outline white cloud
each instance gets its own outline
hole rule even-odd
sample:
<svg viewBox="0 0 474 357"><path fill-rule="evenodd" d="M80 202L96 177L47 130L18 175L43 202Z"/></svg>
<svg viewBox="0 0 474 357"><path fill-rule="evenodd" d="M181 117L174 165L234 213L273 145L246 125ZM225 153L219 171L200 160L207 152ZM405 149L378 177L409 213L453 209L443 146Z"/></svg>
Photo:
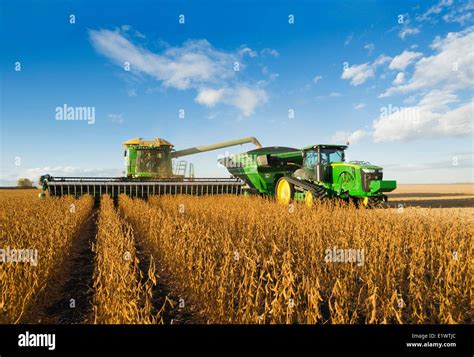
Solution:
<svg viewBox="0 0 474 357"><path fill-rule="evenodd" d="M242 56L248 55L249 57L253 58L257 57L257 53L250 48L248 47L243 47L239 50L239 54Z"/></svg>
<svg viewBox="0 0 474 357"><path fill-rule="evenodd" d="M206 88L200 89L196 98L194 99L199 103L213 108L217 103L222 103L235 106L240 110L243 116L249 116L253 114L257 106L268 101L268 97L264 89L247 87L242 85L242 86L235 88L222 88L217 90Z"/></svg>
<svg viewBox="0 0 474 357"><path fill-rule="evenodd" d="M345 43L344 41L344 45L346 45L350 44L351 40L352 41L354 34L353 33L349 34L346 38Z"/></svg>
<svg viewBox="0 0 474 357"><path fill-rule="evenodd" d="M447 11L442 17L443 20L448 23L457 23L462 26L469 22L473 20L472 11L474 8L474 3L472 0L464 1L459 1L453 2L453 0L441 0L435 5L431 7L425 12L417 17L416 19L421 22L426 21L433 23L437 23L440 15L445 9Z"/></svg>
<svg viewBox="0 0 474 357"><path fill-rule="evenodd" d="M275 49L269 48L263 48L265 49L261 50L261 54L265 56L277 57L279 56L279 52Z"/></svg>
<svg viewBox="0 0 474 357"><path fill-rule="evenodd" d="M443 8L451 6L453 2L453 0L441 0L435 5L434 5L421 15L416 17L417 21L422 21L433 20L433 16L437 15L442 12Z"/></svg>
<svg viewBox="0 0 474 357"><path fill-rule="evenodd" d="M448 104L457 103L459 101L456 95L451 91L443 91L436 89L430 92L421 98L418 105L423 111L435 111L433 112L448 111Z"/></svg>
<svg viewBox="0 0 474 357"><path fill-rule="evenodd" d="M394 57L391 62L389 66L390 69L395 69L399 70L404 71L406 67L412 63L421 56L422 56L422 53L409 51L405 51L399 55Z"/></svg>
<svg viewBox="0 0 474 357"><path fill-rule="evenodd" d="M472 20L472 13L458 14L452 12L443 16L443 20L446 22L450 23L455 22L461 24L459 25L463 25L471 20Z"/></svg>
<svg viewBox="0 0 474 357"><path fill-rule="evenodd" d="M417 61L413 75L406 83L389 88L381 97L385 97L399 93L406 93L418 90L436 88L441 88L448 90L467 88L472 88L474 84L474 51L472 51L472 43L474 43L474 27L467 28L467 30L455 33L450 33L443 39L437 37L433 42L431 46L437 53L428 57L423 57Z"/></svg>
<svg viewBox="0 0 474 357"><path fill-rule="evenodd" d="M123 33L128 33L137 38L144 39L146 38L146 36L140 32L136 30L133 29L132 26L128 25L124 25L120 26L120 28Z"/></svg>
<svg viewBox="0 0 474 357"><path fill-rule="evenodd" d="M366 44L364 47L364 49L367 49L369 53L369 57L372 54L375 49L375 45L372 43L368 43L370 44Z"/></svg>
<svg viewBox="0 0 474 357"><path fill-rule="evenodd" d="M384 64L390 61L392 58L388 56L382 54L373 62L372 67L376 67Z"/></svg>
<svg viewBox="0 0 474 357"><path fill-rule="evenodd" d="M344 70L341 76L342 79L350 80L350 85L356 86L362 84L368 80L369 78L373 78L375 75L375 69L379 66L387 62L392 58L384 55L380 55L377 59L372 62L373 63L368 62L358 65L353 65Z"/></svg>
<svg viewBox="0 0 474 357"><path fill-rule="evenodd" d="M358 103L358 104L354 106L355 111L356 110L360 110L364 108L365 108L366 104L364 103Z"/></svg>
<svg viewBox="0 0 474 357"><path fill-rule="evenodd" d="M408 36L412 36L417 34L420 33L420 28L412 25L409 14L407 13L403 13L405 14L399 14L398 17L398 23L401 27L398 33L398 36L403 40Z"/></svg>
<svg viewBox="0 0 474 357"><path fill-rule="evenodd" d="M474 2L471 0L464 4L460 3L446 14L443 16L443 20L448 23L457 23L461 25L461 26L473 20L473 16L472 10L474 10Z"/></svg>
<svg viewBox="0 0 474 357"><path fill-rule="evenodd" d="M317 84L323 77L321 75L317 75L312 79L314 80L312 80L314 84Z"/></svg>
<svg viewBox="0 0 474 357"><path fill-rule="evenodd" d="M201 104L205 105L209 107L213 107L214 106L221 100L224 93L225 89L219 89L217 90L209 88L205 88L198 91L198 95L194 100L200 104Z"/></svg>
<svg viewBox="0 0 474 357"><path fill-rule="evenodd" d="M125 62L130 63L131 70L146 74L162 82L166 86L184 90L203 82L229 78L233 76L233 71L230 65L237 56L215 50L207 40L194 40L186 41L182 47L169 47L161 56L130 42L120 31L102 30L90 30L89 35L95 49L118 65L123 66Z"/></svg>
<svg viewBox="0 0 474 357"><path fill-rule="evenodd" d="M270 81L274 81L281 75L278 73L271 73L268 77L269 81L272 82Z"/></svg>
<svg viewBox="0 0 474 357"><path fill-rule="evenodd" d="M456 108L452 109L448 105L453 103L458 102L458 98L450 91L445 91L433 90L422 98L419 102L417 106L396 108L398 107L391 107L381 113L380 117L374 121L374 142L397 141L408 141L423 138L456 137L456 136L471 135L474 131L474 102L472 101L462 104Z"/></svg>
<svg viewBox="0 0 474 357"><path fill-rule="evenodd" d="M353 65L344 70L342 74L341 78L349 80L351 85L356 86L362 84L367 80L374 77L374 70L369 63L365 63L358 65Z"/></svg>
<svg viewBox="0 0 474 357"><path fill-rule="evenodd" d="M250 88L243 86L238 88L232 89L227 102L231 104L240 109L244 116L249 116L253 114L255 108L260 104L268 102L268 97L266 93L263 89L254 88Z"/></svg>
<svg viewBox="0 0 474 357"><path fill-rule="evenodd" d="M263 66L261 71L264 76L267 76L268 80L261 80L256 83L258 84L265 84L277 80L280 75L277 73L275 73L271 72L267 66Z"/></svg>
<svg viewBox="0 0 474 357"><path fill-rule="evenodd" d="M337 131L333 136L331 140L335 143L344 143L348 142L352 144L359 142L360 140L366 136L366 135L365 131L361 130L357 130L353 132L352 133L343 131Z"/></svg>
<svg viewBox="0 0 474 357"><path fill-rule="evenodd" d="M403 83L404 83L405 78L405 74L403 72L399 72L396 77L394 81L393 82L394 85L399 85Z"/></svg>
<svg viewBox="0 0 474 357"><path fill-rule="evenodd" d="M389 106L389 110L385 107L378 118L373 123L374 132L373 136L375 142L394 141L405 141L422 139L456 137L474 134L474 103L471 90L474 85L474 52L471 47L474 42L474 27L455 33L450 33L444 38L436 37L430 47L435 51L434 55L419 58L416 63L412 77L406 80L404 72L400 72L394 82L392 87L379 96L386 97L396 94L411 94L403 101L411 106L398 108ZM402 68L405 62L400 60L401 64L393 67Z"/></svg>
<svg viewBox="0 0 474 357"><path fill-rule="evenodd" d="M119 66L123 67L125 62L130 63L130 72L147 75L156 80L160 81L163 87L169 87L181 90L193 89L199 91L195 101L209 107L221 102L231 105L241 110L243 115L247 116L254 112L255 108L268 100L268 95L260 84L256 85L241 82L235 75L233 68L234 62L239 61L243 69L242 58L246 56L254 57L258 54L248 47L243 46L233 54L215 49L206 39L185 41L182 46L174 47L168 47L160 54L152 52L128 39L125 31L118 30L90 30L89 35L91 42L96 50ZM235 93L225 99L221 88L226 88L226 92ZM276 50L267 49L268 55L277 55ZM251 99L247 97L249 92L256 95ZM126 32L130 31L130 27L125 27Z"/></svg>
<svg viewBox="0 0 474 357"><path fill-rule="evenodd" d="M402 28L399 33L399 37L402 39L405 39L405 37L415 35L419 33L420 32L419 28L413 27L415 28L411 28L407 26L406 26Z"/></svg>

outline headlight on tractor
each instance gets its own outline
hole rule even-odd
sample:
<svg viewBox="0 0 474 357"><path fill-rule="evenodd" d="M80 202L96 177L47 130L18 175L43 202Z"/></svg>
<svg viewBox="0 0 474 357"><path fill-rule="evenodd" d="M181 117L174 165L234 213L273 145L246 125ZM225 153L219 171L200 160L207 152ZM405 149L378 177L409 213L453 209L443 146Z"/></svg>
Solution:
<svg viewBox="0 0 474 357"><path fill-rule="evenodd" d="M377 171L373 169L363 169L361 170L365 173L374 173Z"/></svg>

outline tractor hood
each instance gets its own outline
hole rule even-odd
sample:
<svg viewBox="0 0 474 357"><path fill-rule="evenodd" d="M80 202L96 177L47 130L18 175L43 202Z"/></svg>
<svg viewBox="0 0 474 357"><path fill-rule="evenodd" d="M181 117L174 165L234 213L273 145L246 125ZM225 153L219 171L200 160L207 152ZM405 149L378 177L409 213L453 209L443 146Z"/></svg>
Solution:
<svg viewBox="0 0 474 357"><path fill-rule="evenodd" d="M367 162L361 161L352 161L348 162L342 162L332 163L332 166L349 166L353 167L357 169L360 169L368 171L369 173L373 171L379 171L383 170L383 168L375 165L373 165Z"/></svg>

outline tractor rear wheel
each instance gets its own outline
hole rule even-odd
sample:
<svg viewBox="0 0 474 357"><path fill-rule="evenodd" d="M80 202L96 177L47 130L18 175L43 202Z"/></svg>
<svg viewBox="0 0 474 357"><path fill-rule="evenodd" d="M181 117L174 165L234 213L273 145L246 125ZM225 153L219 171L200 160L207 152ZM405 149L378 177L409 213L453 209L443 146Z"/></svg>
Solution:
<svg viewBox="0 0 474 357"><path fill-rule="evenodd" d="M278 181L276 185L276 196L277 200L280 204L287 205L291 202L294 196L294 185L284 178L283 177L278 180Z"/></svg>

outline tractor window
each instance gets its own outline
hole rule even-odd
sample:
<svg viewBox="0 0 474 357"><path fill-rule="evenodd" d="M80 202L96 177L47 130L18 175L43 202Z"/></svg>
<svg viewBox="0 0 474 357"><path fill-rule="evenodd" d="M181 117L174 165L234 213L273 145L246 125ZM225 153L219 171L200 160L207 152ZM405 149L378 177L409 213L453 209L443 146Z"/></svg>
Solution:
<svg viewBox="0 0 474 357"><path fill-rule="evenodd" d="M304 166L311 168L315 166L318 162L318 156L317 152L313 151L310 151L306 153L306 154Z"/></svg>
<svg viewBox="0 0 474 357"><path fill-rule="evenodd" d="M335 162L343 162L344 160L344 151L342 150L328 149L322 149L321 152L321 163L325 164Z"/></svg>

